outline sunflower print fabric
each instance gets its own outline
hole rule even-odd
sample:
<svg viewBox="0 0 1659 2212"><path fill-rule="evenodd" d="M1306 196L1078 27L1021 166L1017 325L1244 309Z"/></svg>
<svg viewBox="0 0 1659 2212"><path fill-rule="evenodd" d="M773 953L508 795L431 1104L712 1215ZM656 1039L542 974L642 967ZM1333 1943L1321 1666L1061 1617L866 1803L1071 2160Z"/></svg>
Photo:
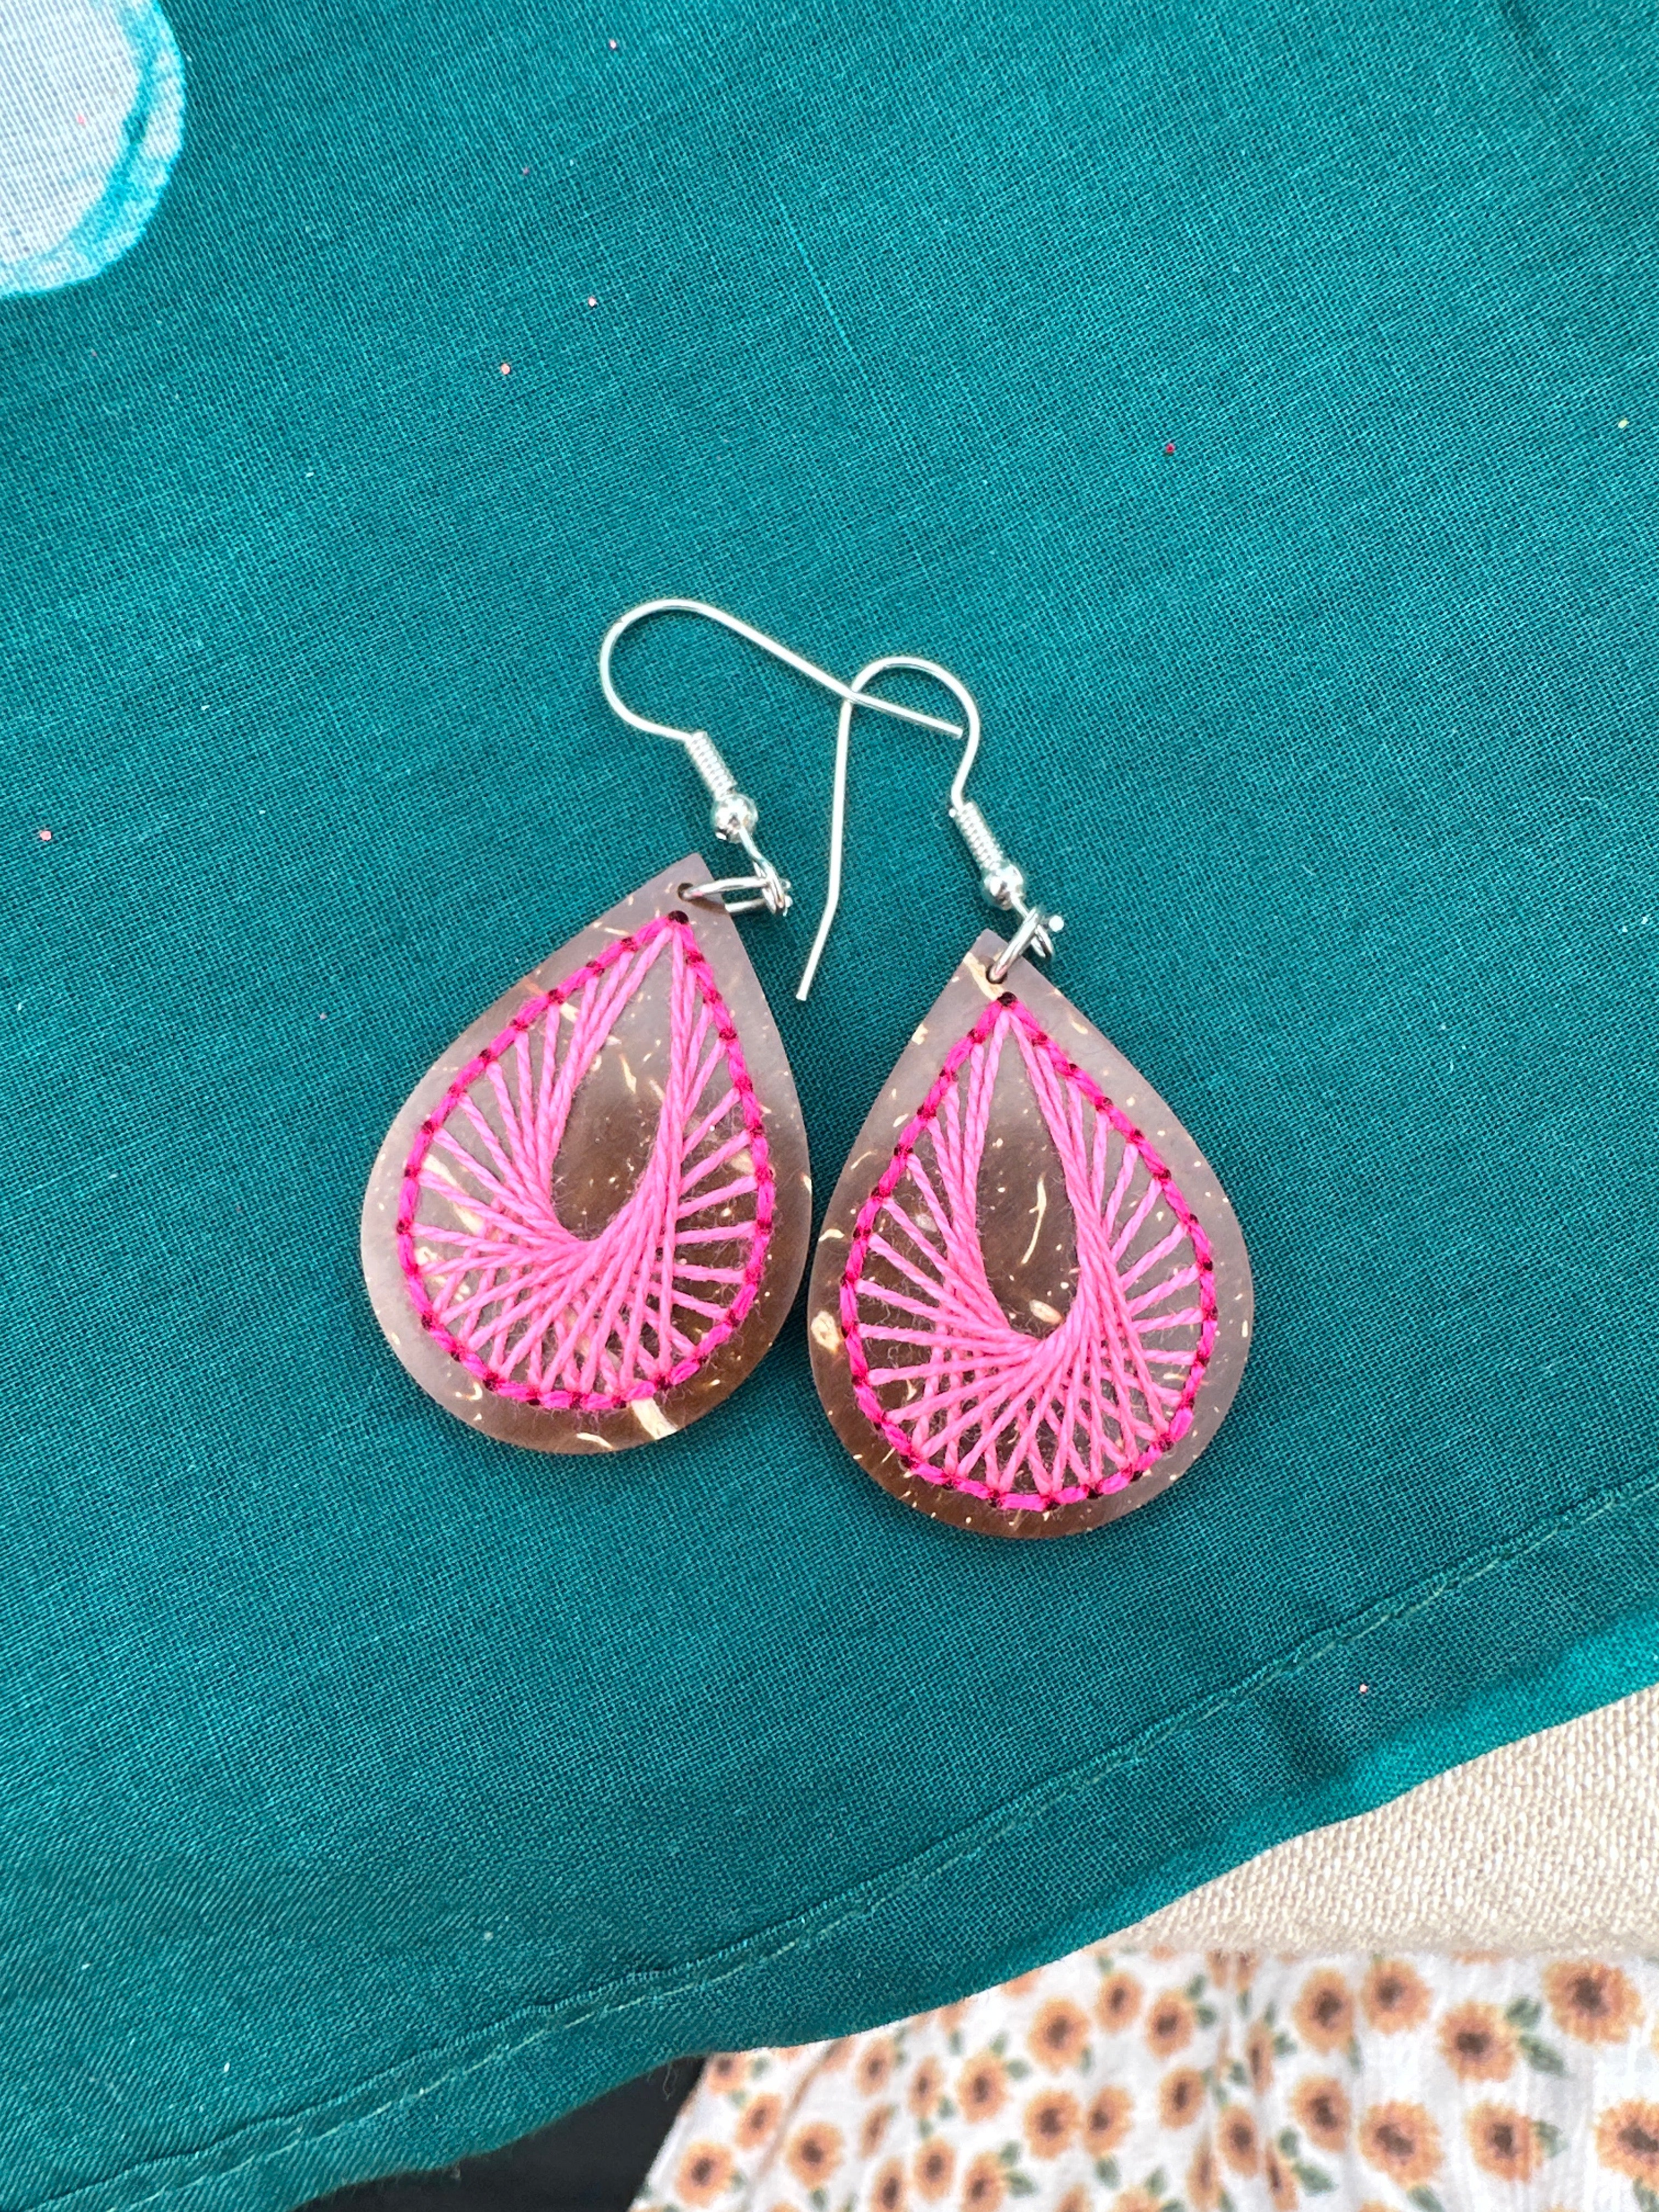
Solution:
<svg viewBox="0 0 1659 2212"><path fill-rule="evenodd" d="M635 2212L1286 2212L1304 2203L1340 2212L1659 2212L1659 1965L1640 1960L1346 1956L1293 1960L1239 1955L1118 1954L1097 1947L945 2009L842 2041L713 2057L659 2155Z"/></svg>

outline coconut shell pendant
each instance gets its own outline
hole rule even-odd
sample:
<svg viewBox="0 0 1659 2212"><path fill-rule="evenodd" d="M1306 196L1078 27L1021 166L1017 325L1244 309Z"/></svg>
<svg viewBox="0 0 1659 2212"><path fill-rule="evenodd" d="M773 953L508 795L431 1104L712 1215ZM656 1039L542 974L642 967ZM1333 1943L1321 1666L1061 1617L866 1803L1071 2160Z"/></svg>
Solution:
<svg viewBox="0 0 1659 2212"><path fill-rule="evenodd" d="M1236 1392L1249 1349L1251 1276L1240 1227L1212 1170L1169 1107L1077 1008L1023 957L998 985L987 972L1006 948L988 932L980 937L920 1026L866 1121L830 1200L812 1272L808 1322L816 1382L833 1426L860 1466L903 1502L964 1528L1008 1537L1056 1536L1091 1529L1146 1502L1184 1473L1216 1433Z"/></svg>
<svg viewBox="0 0 1659 2212"><path fill-rule="evenodd" d="M363 1203L362 1250L367 1287L386 1340L413 1378L448 1412L488 1435L542 1451L607 1452L671 1436L721 1402L769 1348L799 1285L809 1243L811 1195L805 1129L783 1047L735 926L720 902L684 896L708 872L695 854L647 884L548 957L474 1022L418 1083L381 1146Z"/></svg>

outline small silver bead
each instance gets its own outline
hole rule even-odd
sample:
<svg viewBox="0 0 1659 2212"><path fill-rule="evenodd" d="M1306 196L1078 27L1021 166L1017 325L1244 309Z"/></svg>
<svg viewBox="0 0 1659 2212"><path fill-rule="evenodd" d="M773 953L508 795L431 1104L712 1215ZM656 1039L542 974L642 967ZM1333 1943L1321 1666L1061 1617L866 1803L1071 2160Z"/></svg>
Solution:
<svg viewBox="0 0 1659 2212"><path fill-rule="evenodd" d="M754 831L758 819L758 810L755 801L742 791L734 791L717 799L711 809L711 822L716 836L727 842L739 842L743 836Z"/></svg>
<svg viewBox="0 0 1659 2212"><path fill-rule="evenodd" d="M986 895L992 903L1000 908L1009 909L1024 901L1026 886L1023 871L1012 862L1005 860L1000 866L987 870L982 878L982 886Z"/></svg>

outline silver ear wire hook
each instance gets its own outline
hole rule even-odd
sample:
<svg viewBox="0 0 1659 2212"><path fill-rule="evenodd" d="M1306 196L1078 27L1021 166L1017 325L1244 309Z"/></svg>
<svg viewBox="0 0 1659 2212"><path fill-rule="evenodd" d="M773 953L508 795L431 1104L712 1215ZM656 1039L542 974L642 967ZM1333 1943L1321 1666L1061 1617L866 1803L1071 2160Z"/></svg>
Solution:
<svg viewBox="0 0 1659 2212"><path fill-rule="evenodd" d="M844 716L860 703L925 727L960 738L960 726L884 699L858 697L856 690L763 633L714 605L687 599L666 598L640 604L616 619L605 635L598 654L601 690L612 711L631 727L681 743L711 795L711 823L717 837L739 844L753 864L753 873L684 887L680 895L688 898L718 898L732 915L763 907L775 915L787 912L792 902L790 884L759 849L755 839L759 808L740 787L722 755L705 731L683 729L638 714L623 701L613 681L612 658L616 646L630 629L657 615L673 613L697 616L728 630L842 699Z"/></svg>
<svg viewBox="0 0 1659 2212"><path fill-rule="evenodd" d="M993 904L1020 916L1015 936L987 970L991 981L1002 982L1017 960L1029 951L1046 959L1053 955L1053 935L1063 927L1063 916L1042 912L1027 902L1024 872L1006 855L977 804L966 796L965 785L981 743L981 719L975 700L960 679L939 664L911 656L886 656L870 662L845 690L839 718L832 793L830 850L825 901L815 939L796 992L798 1002L807 1000L839 904L843 870L846 785L851 724L854 710L864 706L891 711L891 705L868 692L867 686L884 674L899 669L924 674L940 683L958 700L964 712L965 731L935 723L966 738L950 789L949 811L981 871L981 888Z"/></svg>

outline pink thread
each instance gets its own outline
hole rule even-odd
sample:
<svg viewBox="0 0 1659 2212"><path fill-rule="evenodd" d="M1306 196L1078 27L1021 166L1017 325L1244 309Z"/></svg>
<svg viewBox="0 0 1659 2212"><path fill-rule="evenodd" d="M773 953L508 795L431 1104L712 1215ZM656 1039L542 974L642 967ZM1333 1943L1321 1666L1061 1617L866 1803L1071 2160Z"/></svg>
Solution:
<svg viewBox="0 0 1659 2212"><path fill-rule="evenodd" d="M1014 1510L1047 1510L1126 1488L1186 1433L1218 1330L1213 1262L1208 1240L1165 1164L1141 1133L1064 1053L1013 994L1004 994L954 1048L859 1214L840 1290L841 1319L858 1404L915 1475ZM1068 1311L1042 1336L1013 1327L988 1281L977 1224L978 1182L1002 1048L1012 1035L1061 1166L1076 1237L1077 1282ZM874 1343L893 1347L888 1366L872 1364Z"/></svg>
<svg viewBox="0 0 1659 2212"><path fill-rule="evenodd" d="M762 1113L733 1022L685 915L675 912L618 939L556 988L528 1000L498 1037L462 1069L419 1133L404 1169L397 1229L398 1256L422 1328L490 1392L551 1410L616 1411L687 1382L742 1323L757 1292L771 1234L776 1187ZM623 1012L665 952L668 956L669 1047L667 1073L651 1156L626 1200L595 1237L580 1238L556 1218L551 1194L554 1168L578 1085L599 1057ZM441 1218L416 1221L423 1193L442 1202Z"/></svg>

